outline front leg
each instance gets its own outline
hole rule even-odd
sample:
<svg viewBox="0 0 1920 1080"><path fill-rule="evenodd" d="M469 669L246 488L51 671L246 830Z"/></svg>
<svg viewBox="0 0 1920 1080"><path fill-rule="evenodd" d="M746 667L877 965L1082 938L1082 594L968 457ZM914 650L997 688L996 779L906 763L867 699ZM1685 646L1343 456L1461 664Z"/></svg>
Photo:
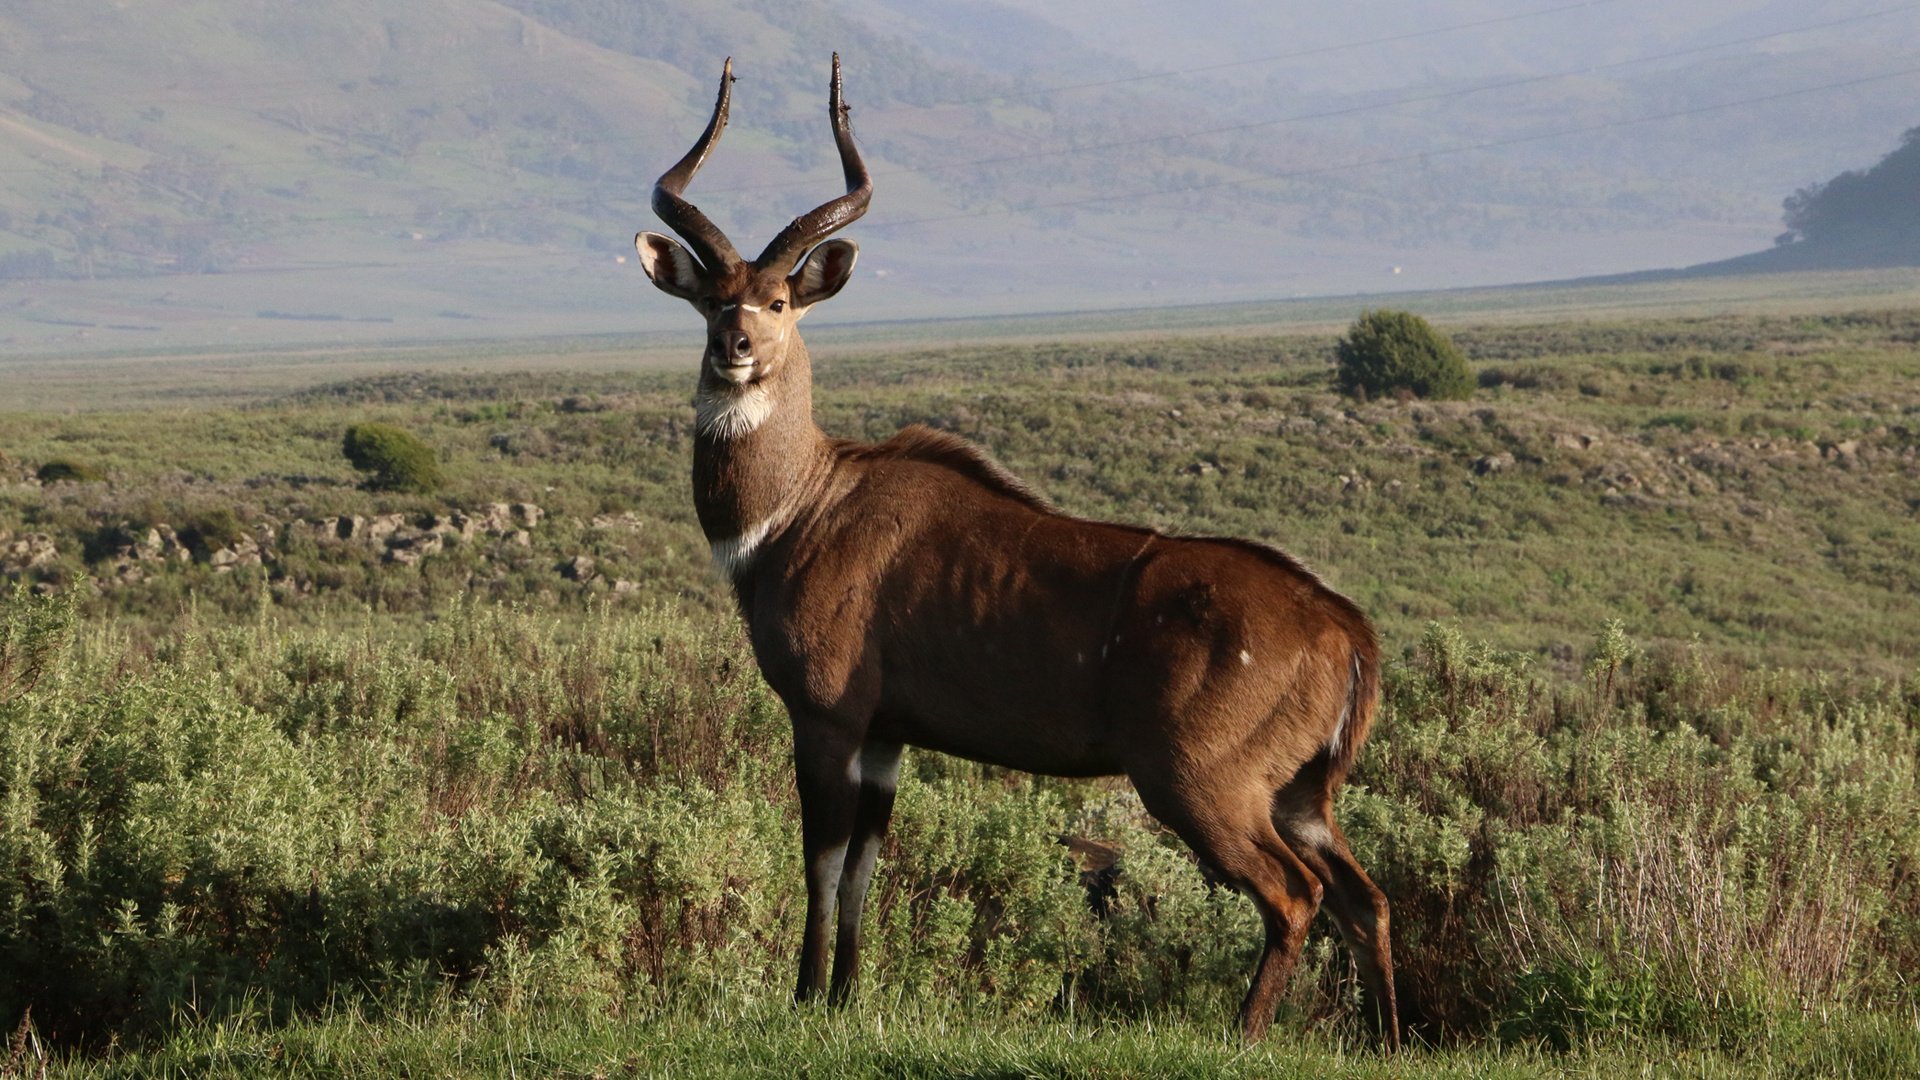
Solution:
<svg viewBox="0 0 1920 1080"><path fill-rule="evenodd" d="M830 999L837 1004L846 1001L858 979L862 911L879 849L891 815L897 785L902 749L901 744L869 741L862 747L857 760L859 784L857 806L838 892L838 927Z"/></svg>
<svg viewBox="0 0 1920 1080"><path fill-rule="evenodd" d="M849 841L853 830L859 796L859 737L850 737L831 719L790 709L793 714L796 778L800 800L807 906L795 999L804 1001L827 990L829 937L834 921L837 891L842 881Z"/></svg>

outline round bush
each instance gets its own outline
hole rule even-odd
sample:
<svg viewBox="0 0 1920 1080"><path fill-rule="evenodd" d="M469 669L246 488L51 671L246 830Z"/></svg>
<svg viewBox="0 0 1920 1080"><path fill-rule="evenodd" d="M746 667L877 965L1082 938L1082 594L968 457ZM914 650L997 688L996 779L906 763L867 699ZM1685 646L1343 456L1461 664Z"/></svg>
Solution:
<svg viewBox="0 0 1920 1080"><path fill-rule="evenodd" d="M84 464L66 459L53 459L43 464L36 472L37 478L43 483L50 483L60 481L83 482L99 482L105 480L105 476L100 470Z"/></svg>
<svg viewBox="0 0 1920 1080"><path fill-rule="evenodd" d="M343 452L355 469L370 474L368 485L377 490L424 493L437 489L443 482L434 451L415 436L397 427L378 423L365 423L348 427L343 442Z"/></svg>
<svg viewBox="0 0 1920 1080"><path fill-rule="evenodd" d="M1412 313L1380 310L1363 312L1337 346L1338 380L1343 393L1378 397L1405 390L1421 398L1462 399L1470 397L1476 382L1463 354L1446 335L1433 328L1425 319Z"/></svg>

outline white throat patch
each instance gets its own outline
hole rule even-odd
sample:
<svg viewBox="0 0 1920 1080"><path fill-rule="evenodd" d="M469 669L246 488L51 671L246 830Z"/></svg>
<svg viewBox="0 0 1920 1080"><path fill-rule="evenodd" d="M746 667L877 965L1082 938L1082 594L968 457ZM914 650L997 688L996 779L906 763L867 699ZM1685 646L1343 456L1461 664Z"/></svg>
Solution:
<svg viewBox="0 0 1920 1080"><path fill-rule="evenodd" d="M750 567L754 556L775 523L775 515L760 521L736 537L711 543L710 550L712 559L717 569L729 580L736 579Z"/></svg>
<svg viewBox="0 0 1920 1080"><path fill-rule="evenodd" d="M760 427L771 415L773 405L770 395L760 386L746 386L738 388L715 391L702 390L696 401L696 427L700 433L724 440L734 440L745 436Z"/></svg>

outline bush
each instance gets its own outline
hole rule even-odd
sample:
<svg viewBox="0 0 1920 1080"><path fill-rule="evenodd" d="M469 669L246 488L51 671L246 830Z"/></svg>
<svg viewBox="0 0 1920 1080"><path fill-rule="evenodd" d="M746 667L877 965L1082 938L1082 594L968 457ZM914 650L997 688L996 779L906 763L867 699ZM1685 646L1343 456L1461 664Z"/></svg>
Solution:
<svg viewBox="0 0 1920 1080"><path fill-rule="evenodd" d="M1363 312L1337 346L1338 380L1343 393L1378 397L1404 389L1421 398L1462 399L1470 397L1476 382L1463 354L1448 337L1415 314L1382 310Z"/></svg>
<svg viewBox="0 0 1920 1080"><path fill-rule="evenodd" d="M441 486L443 482L434 451L415 436L397 427L376 422L349 426L343 441L343 452L356 470L372 474L367 483L376 490L421 493L431 492Z"/></svg>
<svg viewBox="0 0 1920 1080"><path fill-rule="evenodd" d="M43 464L37 471L36 476L43 483L66 481L81 483L105 481L105 476L100 470L84 464L66 459L54 459Z"/></svg>

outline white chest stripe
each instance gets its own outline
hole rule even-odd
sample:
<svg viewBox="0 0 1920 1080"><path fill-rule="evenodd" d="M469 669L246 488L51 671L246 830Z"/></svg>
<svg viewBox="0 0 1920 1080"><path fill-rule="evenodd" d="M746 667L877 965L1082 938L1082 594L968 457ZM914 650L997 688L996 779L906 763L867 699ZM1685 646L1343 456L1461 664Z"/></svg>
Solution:
<svg viewBox="0 0 1920 1080"><path fill-rule="evenodd" d="M763 388L750 386L731 393L702 394L696 404L696 426L701 433L724 439L738 439L755 430L767 420L773 409L771 398Z"/></svg>
<svg viewBox="0 0 1920 1080"><path fill-rule="evenodd" d="M711 557L717 569L730 580L738 577L751 566L753 557L775 524L776 515L762 520L736 537L714 542L710 545Z"/></svg>

